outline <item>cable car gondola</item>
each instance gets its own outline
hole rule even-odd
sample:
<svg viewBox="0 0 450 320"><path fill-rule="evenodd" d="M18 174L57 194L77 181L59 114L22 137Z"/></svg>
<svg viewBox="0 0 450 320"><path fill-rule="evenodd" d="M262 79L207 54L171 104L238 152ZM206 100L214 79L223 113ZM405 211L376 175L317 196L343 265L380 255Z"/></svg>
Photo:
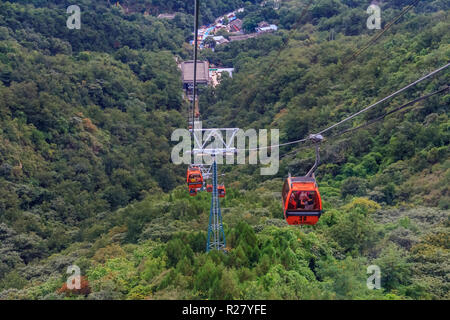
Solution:
<svg viewBox="0 0 450 320"><path fill-rule="evenodd" d="M203 179L202 174L200 168L195 166L196 167L192 167L188 168L187 175L187 182L189 189L197 189L202 187L203 185Z"/></svg>
<svg viewBox="0 0 450 320"><path fill-rule="evenodd" d="M224 185L220 185L216 188L218 189L218 194L219 198L224 198L226 194L226 190Z"/></svg>
<svg viewBox="0 0 450 320"><path fill-rule="evenodd" d="M315 178L311 177L288 177L285 182L282 191L284 216L288 224L293 225L303 224L314 225L317 223L322 212L322 203L318 187Z"/></svg>
<svg viewBox="0 0 450 320"><path fill-rule="evenodd" d="M316 157L314 165L304 177L293 177L289 176L285 181L282 191L283 210L285 219L289 225L315 225L318 221L322 212L322 202L317 183L316 182L314 174L320 162L320 149L319 144L324 138L319 134L308 137L316 144Z"/></svg>
<svg viewBox="0 0 450 320"><path fill-rule="evenodd" d="M197 189L193 188L189 188L189 195L192 196L196 196L197 194Z"/></svg>
<svg viewBox="0 0 450 320"><path fill-rule="evenodd" d="M206 191L210 193L211 192L213 191L213 187L212 184L207 184L206 189Z"/></svg>

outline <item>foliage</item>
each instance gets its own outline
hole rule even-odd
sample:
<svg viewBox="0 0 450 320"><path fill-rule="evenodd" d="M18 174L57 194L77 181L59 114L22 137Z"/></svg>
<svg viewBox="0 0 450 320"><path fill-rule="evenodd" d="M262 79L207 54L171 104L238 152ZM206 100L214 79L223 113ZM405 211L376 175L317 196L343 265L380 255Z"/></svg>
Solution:
<svg viewBox="0 0 450 320"><path fill-rule="evenodd" d="M282 146L279 173L275 176L260 176L257 166L221 166L228 194L221 202L228 252L204 252L211 194L204 192L190 198L185 189L185 167L170 162L171 134L176 128L185 128L187 104L182 98L182 88L176 59L190 59L192 48L185 43L192 38L193 1L119 1L119 8L106 1L82 1L82 30L65 29L67 1L2 1L0 5L0 236L0 299L449 299L449 188L450 182L448 93L439 94L356 132L328 138L321 147L321 162L316 175L323 198L324 212L317 226L287 226L282 217L280 190L286 174L303 175L312 165L313 152L302 145ZM306 137L385 96L449 60L448 2L440 0L422 2L365 52L345 66L343 62L374 34L365 27L367 0L317 0L305 14L302 23L289 35L304 7L305 1L285 1L279 10L273 10L270 2L227 0L201 1L202 23L207 24L219 16L243 6L246 10L238 15L249 32L262 20L279 25L279 32L204 50L199 54L213 64L234 67L233 77L224 77L220 85L202 90L199 105L208 126L280 129L281 143ZM446 84L444 76L437 76L339 128L350 130L419 96L419 92L429 93ZM64 288L69 265L79 265L84 280L81 295ZM367 290L367 267L373 263L381 268L382 289ZM383 22L394 18L409 1L382 2ZM173 20L157 18L158 13L178 12ZM329 37L332 28L335 33L335 41Z"/></svg>

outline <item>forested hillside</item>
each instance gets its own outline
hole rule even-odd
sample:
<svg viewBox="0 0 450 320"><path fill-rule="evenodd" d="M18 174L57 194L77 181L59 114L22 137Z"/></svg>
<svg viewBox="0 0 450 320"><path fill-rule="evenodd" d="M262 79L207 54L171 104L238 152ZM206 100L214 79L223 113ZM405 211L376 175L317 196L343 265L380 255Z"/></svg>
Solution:
<svg viewBox="0 0 450 320"><path fill-rule="evenodd" d="M182 85L176 60L191 59L192 49L187 42L192 38L194 1L118 1L78 1L1 1L0 7L0 299L449 299L450 224L449 95L448 90L355 132L327 138L321 147L322 162L316 174L324 203L324 213L316 226L287 226L281 207L281 185L288 173L303 175L313 164L313 148L300 144L282 147L279 174L261 177L258 165L220 166L228 193L221 203L229 253L205 252L210 200L209 192L190 198L185 185L186 166L176 166L170 161L172 130L186 128L187 104L182 98ZM216 65L236 68L232 78L225 77L218 87L201 90L199 103L205 127L280 128L280 143L300 139L327 126L397 90L450 60L449 5L445 0L421 1L368 49L354 59L347 60L377 32L366 28L368 0L314 0L297 28L292 30L309 0L286 0L277 11L268 3L262 7L259 1L201 0L202 23L208 23L223 14L243 6L246 10L239 16L249 29L262 20L279 25L278 32L201 51L201 56ZM354 128L419 96L439 90L449 83L448 70L348 123L340 130ZM79 266L84 280L82 292L72 292L63 287L70 264ZM411 0L381 2L383 25L395 17ZM77 3L82 9L82 30L68 30L66 7ZM379 265L382 275L382 290L366 289L367 266ZM156 18L159 13L179 12L173 20Z"/></svg>

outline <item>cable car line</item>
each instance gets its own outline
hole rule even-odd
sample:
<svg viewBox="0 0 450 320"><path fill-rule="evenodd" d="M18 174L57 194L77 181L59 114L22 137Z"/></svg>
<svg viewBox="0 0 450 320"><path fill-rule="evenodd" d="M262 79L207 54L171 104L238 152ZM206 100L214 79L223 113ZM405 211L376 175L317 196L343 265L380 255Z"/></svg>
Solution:
<svg viewBox="0 0 450 320"><path fill-rule="evenodd" d="M367 111L372 109L376 106L383 102L392 98L412 87L445 69L449 67L450 63L447 63L447 64L433 71L413 82L391 94L384 98L365 108L353 114L325 129L319 132L318 134L323 134L336 127L342 124Z"/></svg>
<svg viewBox="0 0 450 320"><path fill-rule="evenodd" d="M194 26L194 64L193 85L193 89L192 112L192 128L194 128L195 113L197 94L197 71L198 49L198 40L199 18L199 0L195 0ZM192 132L192 136L194 134L193 130ZM190 122L190 119L187 121ZM189 127L189 123L188 122L188 127Z"/></svg>
<svg viewBox="0 0 450 320"><path fill-rule="evenodd" d="M353 132L367 127L377 122L382 120L388 116L395 113L403 110L410 106L415 104L421 101L429 98L435 95L440 94L450 89L450 85L446 85L446 86L438 90L423 96L417 98L406 103L401 106L394 109L376 118L356 127L347 129L343 131L337 133L331 136L325 141L329 141L329 139L333 139L350 132ZM280 155L280 159L292 154L297 153L303 149L309 148L311 146L305 145L294 150L284 153Z"/></svg>
<svg viewBox="0 0 450 320"><path fill-rule="evenodd" d="M355 131L369 126L381 120L382 120L389 115L403 110L410 106L415 104L430 97L444 92L449 90L449 85L446 85L445 87L431 93L422 96L408 102L399 107L392 110L374 119L369 121L366 123L359 126L342 131L336 134L331 136L330 138L334 138L350 132L354 132Z"/></svg>
<svg viewBox="0 0 450 320"><path fill-rule="evenodd" d="M397 112L404 110L408 107L417 103L421 101L429 98L435 95L443 93L449 90L450 86L446 84L446 86L438 90L428 94L422 96L408 102L399 107L396 108L378 117L363 124L359 126L342 131L331 136L325 141L331 141L328 139L333 139L343 135L350 132L354 132L360 129L362 129L382 120L388 116ZM291 154L298 153L302 149L308 148L311 146L303 146L297 149L283 154L280 158L281 159Z"/></svg>
<svg viewBox="0 0 450 320"><path fill-rule="evenodd" d="M300 25L302 21L313 1L314 0L310 0L302 10L299 17L293 27L290 31L288 36L286 40L279 48L277 53L275 57L269 65L267 69L264 73L260 75L263 76L269 73L272 69L275 64L276 61L279 57L282 51L286 48L294 34L296 30Z"/></svg>
<svg viewBox="0 0 450 320"><path fill-rule="evenodd" d="M411 4L403 9L396 17L386 24L384 28L367 42L362 48L356 50L352 55L352 56L342 62L343 67L352 61L372 45L375 44L378 39L387 31L402 17L416 5L420 0L414 0Z"/></svg>
<svg viewBox="0 0 450 320"><path fill-rule="evenodd" d="M289 32L287 39L285 40L279 48L275 56L272 60L269 65L264 72L251 74L248 75L248 79L258 77L253 81L259 81L270 72L280 56L282 51L286 48L294 34L296 30L300 25L309 8L313 2L313 0L310 0L302 10L299 17ZM242 93L246 98L247 101L250 95L250 94L255 92L255 90L251 90L247 86Z"/></svg>
<svg viewBox="0 0 450 320"><path fill-rule="evenodd" d="M316 135L321 135L361 114L370 110L377 106L381 103L386 101L394 97L412 87L427 79L444 70L450 66L450 63L447 64L439 68L434 70L426 75L400 89L378 101L359 111L354 113L340 121L320 131L316 134L311 134L306 138L301 139L283 143L264 147L253 148L249 149L236 149L236 151L255 151L295 144L308 141Z"/></svg>
<svg viewBox="0 0 450 320"><path fill-rule="evenodd" d="M416 6L416 4L421 0L414 0L411 4L403 9L399 14L386 24L384 28L367 42L363 47L359 49L355 49L350 58L344 60L340 66L341 72L343 71L345 66L346 66L352 61L356 59L359 55L365 51L371 46L375 44L377 40L397 22L402 17L409 11ZM270 64L266 71L260 74L260 78L261 78L268 74L272 69L275 64L280 57L281 52L286 48L296 29L299 27L302 20L313 1L311 0L307 4L303 9L301 13L299 18L293 28L291 29L287 39L279 49L275 57ZM252 92L247 87L244 92L247 100ZM254 75L249 75L250 79L254 77Z"/></svg>
<svg viewBox="0 0 450 320"><path fill-rule="evenodd" d="M218 185L218 176L217 169L216 154L212 152L213 161L212 166L212 185L205 184L205 179L211 176L209 172L203 177L202 168L193 164L188 167L187 174L187 183L190 196L197 196L197 191L201 191L205 190L212 193L208 229L206 248L206 253L212 249L226 251L226 246L225 235L223 227L219 198L224 198L226 193L225 185ZM200 120L200 113L198 109L197 75L198 46L199 12L199 0L195 0L194 29L194 63L192 113L192 122L188 119L188 127L192 133L192 137L195 145L195 122ZM188 117L190 116L188 111Z"/></svg>

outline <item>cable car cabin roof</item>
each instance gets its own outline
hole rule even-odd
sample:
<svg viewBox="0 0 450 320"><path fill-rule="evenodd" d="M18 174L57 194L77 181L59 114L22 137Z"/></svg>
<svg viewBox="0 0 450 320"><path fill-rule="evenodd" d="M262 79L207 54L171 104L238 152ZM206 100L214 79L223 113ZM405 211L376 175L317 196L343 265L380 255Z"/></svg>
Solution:
<svg viewBox="0 0 450 320"><path fill-rule="evenodd" d="M316 182L315 178L309 177L303 176L305 177L291 177L291 182L314 182L314 183Z"/></svg>
<svg viewBox="0 0 450 320"><path fill-rule="evenodd" d="M196 167L191 167L193 168L188 168L188 173L192 174L193 173L201 173L200 168Z"/></svg>
<svg viewBox="0 0 450 320"><path fill-rule="evenodd" d="M316 190L318 186L317 187L316 181L314 178L310 177L291 177L290 180L290 186L289 186L291 190L295 190L312 191Z"/></svg>
<svg viewBox="0 0 450 320"><path fill-rule="evenodd" d="M191 176L194 177L200 177L203 181L203 178L202 173L198 167L194 167L192 168L188 168L187 173L187 178L188 180Z"/></svg>

